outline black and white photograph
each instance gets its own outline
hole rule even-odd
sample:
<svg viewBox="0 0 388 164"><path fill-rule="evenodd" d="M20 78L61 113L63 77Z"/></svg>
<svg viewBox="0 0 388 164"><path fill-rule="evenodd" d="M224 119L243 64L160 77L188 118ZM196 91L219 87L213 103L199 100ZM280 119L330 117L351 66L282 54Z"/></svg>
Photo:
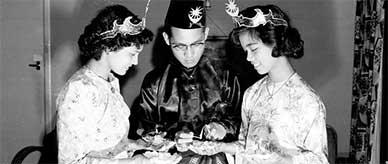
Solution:
<svg viewBox="0 0 388 164"><path fill-rule="evenodd" d="M388 41L388 22L384 19L387 12L388 0L0 0L0 100L0 164L343 164L388 164Z"/></svg>

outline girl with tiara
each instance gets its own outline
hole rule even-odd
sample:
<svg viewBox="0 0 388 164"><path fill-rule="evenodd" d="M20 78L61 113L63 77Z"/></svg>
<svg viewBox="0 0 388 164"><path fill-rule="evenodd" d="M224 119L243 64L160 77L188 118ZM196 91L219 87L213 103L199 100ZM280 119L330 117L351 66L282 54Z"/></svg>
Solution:
<svg viewBox="0 0 388 164"><path fill-rule="evenodd" d="M247 54L247 59L254 67L259 74L267 75L246 90L244 94L241 114L242 120L239 137L239 141L221 146L220 151L228 152L236 155L236 163L281 164L327 164L327 144L325 116L326 112L325 107L320 98L317 94L295 70L289 61L290 58L297 59L303 57L303 42L297 29L291 26L289 18L280 8L274 5L256 6L250 7L240 12L233 0L229 0L225 11L231 16L238 26L231 33L232 41L241 47Z"/></svg>
<svg viewBox="0 0 388 164"><path fill-rule="evenodd" d="M84 30L78 41L81 57L87 64L79 69L68 81L60 92L56 102L57 110L58 158L60 164L70 164L78 163L82 164L99 163L103 164L116 163L156 163L160 164L167 163L176 163L180 160L180 156L174 155L156 156L149 158L142 156L129 157L127 152L145 148L140 144L128 139L129 121L130 111L121 94L120 95L119 80L112 73L119 75L124 75L130 66L137 65L138 55L143 50L143 45L148 43L152 40L153 36L152 32L145 28L145 18L139 19L125 7L120 5L112 5L100 10L98 14Z"/></svg>

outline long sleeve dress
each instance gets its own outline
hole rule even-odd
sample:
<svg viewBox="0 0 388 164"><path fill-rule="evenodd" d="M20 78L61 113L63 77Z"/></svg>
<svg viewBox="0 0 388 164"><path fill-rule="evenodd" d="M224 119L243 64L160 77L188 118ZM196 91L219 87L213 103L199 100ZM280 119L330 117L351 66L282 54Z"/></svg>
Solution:
<svg viewBox="0 0 388 164"><path fill-rule="evenodd" d="M328 164L327 157L327 142L325 118L325 107L318 95L314 91L296 72L288 80L278 83L271 82L268 76L263 78L247 89L244 95L242 109L242 122L239 137L240 153L236 153L236 163L262 163L266 161L276 160L279 157L291 157L294 164Z"/></svg>
<svg viewBox="0 0 388 164"><path fill-rule="evenodd" d="M102 163L107 164L116 162L115 160L108 157L106 159L100 158L93 158L87 155L94 151L96 152L114 148L122 139L126 139L129 127L129 123L128 118L130 114L130 110L124 101L119 89L118 79L111 74L108 81L103 79L86 67L83 67L72 76L60 92L56 102L57 108L57 122L58 146L58 160L60 164L69 164L78 163L82 164L91 163Z"/></svg>

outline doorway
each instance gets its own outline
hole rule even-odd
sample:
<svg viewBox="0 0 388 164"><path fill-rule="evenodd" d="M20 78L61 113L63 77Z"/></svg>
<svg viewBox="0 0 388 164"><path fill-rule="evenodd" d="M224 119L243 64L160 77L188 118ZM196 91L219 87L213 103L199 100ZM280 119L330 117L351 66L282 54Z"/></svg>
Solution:
<svg viewBox="0 0 388 164"><path fill-rule="evenodd" d="M46 13L45 7L49 1L47 0L2 0L0 3L0 41L1 45L0 49L1 57L0 79L1 89L1 106L0 123L1 127L0 138L0 150L1 154L0 163L9 163L17 152L24 147L32 145L39 146L45 133L47 118L46 106L52 104L46 100L46 93L50 93L47 89L49 82L46 77L49 73L45 66L47 65L46 60L48 49L46 42L47 27L45 27ZM30 156L25 160L28 163L37 162L40 155L38 153Z"/></svg>

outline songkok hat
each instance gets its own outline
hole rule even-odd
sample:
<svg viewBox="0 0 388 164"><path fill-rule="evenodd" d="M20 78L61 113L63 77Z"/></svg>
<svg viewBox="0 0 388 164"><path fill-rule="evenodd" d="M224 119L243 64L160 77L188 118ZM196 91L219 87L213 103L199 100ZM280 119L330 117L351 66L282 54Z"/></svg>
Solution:
<svg viewBox="0 0 388 164"><path fill-rule="evenodd" d="M165 20L165 24L168 25L179 28L186 29L193 29L198 28L205 27L206 23L206 15L204 6L204 2L199 0L171 0L167 13Z"/></svg>

